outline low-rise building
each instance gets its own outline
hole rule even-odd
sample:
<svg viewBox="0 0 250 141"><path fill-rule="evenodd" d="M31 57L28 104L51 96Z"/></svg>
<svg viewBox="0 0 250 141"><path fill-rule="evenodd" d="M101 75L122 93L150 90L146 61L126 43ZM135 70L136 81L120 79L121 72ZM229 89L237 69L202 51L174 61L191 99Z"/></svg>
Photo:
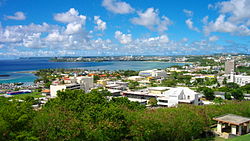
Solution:
<svg viewBox="0 0 250 141"><path fill-rule="evenodd" d="M105 88L110 89L122 90L126 90L128 85L128 82L116 81L108 81L106 86L105 87Z"/></svg>
<svg viewBox="0 0 250 141"><path fill-rule="evenodd" d="M57 97L57 92L60 91L68 89L72 90L77 89L81 89L81 85L79 84L65 84L63 85L50 85L50 96L53 97Z"/></svg>
<svg viewBox="0 0 250 141"><path fill-rule="evenodd" d="M232 114L227 114L222 116L213 118L213 120L217 121L217 130L214 132L220 135L221 137L228 138L233 135L234 137L235 135L239 136L243 134L248 134L250 131L250 118L246 117L244 117Z"/></svg>
<svg viewBox="0 0 250 141"><path fill-rule="evenodd" d="M169 107L177 106L179 104L191 104L200 105L201 103L199 99L200 94L186 87L178 87L176 88L172 88L169 90L163 93L164 96L162 97L158 97L157 99L158 103L156 103L160 106L164 106Z"/></svg>
<svg viewBox="0 0 250 141"><path fill-rule="evenodd" d="M140 81L146 78L142 77L143 76L131 76L126 79L134 81Z"/></svg>
<svg viewBox="0 0 250 141"><path fill-rule="evenodd" d="M230 79L229 77L228 82L232 82L237 84L241 86L243 86L249 83L250 83L250 76L238 75L236 75L232 72L230 75Z"/></svg>
<svg viewBox="0 0 250 141"><path fill-rule="evenodd" d="M121 90L113 89L107 89L112 95L113 96L118 97L116 96L121 96L121 92L123 92Z"/></svg>
<svg viewBox="0 0 250 141"><path fill-rule="evenodd" d="M156 94L162 94L166 91L169 90L169 87L149 87L148 89L149 93Z"/></svg>
<svg viewBox="0 0 250 141"><path fill-rule="evenodd" d="M105 79L100 79L102 80L97 80L97 84L98 84L104 87L107 85L107 80Z"/></svg>
<svg viewBox="0 0 250 141"><path fill-rule="evenodd" d="M50 95L50 90L49 89L45 89L41 91L42 93L42 95L46 96Z"/></svg>
<svg viewBox="0 0 250 141"><path fill-rule="evenodd" d="M149 70L141 71L139 72L139 76L148 77L162 78L166 78L167 76L167 72L165 70L161 70L153 69L154 70Z"/></svg>
<svg viewBox="0 0 250 141"><path fill-rule="evenodd" d="M152 86L151 90L147 89L144 89L136 91L126 91L122 92L122 95L126 97L128 97L128 99L132 101L136 101L142 104L147 104L147 103L150 98L154 98L158 101L157 104L158 106L171 107L176 106L179 104L191 104L200 105L201 103L200 98L200 94L186 87L179 87L175 88L169 87L157 87L153 88ZM154 93L149 93L152 92Z"/></svg>

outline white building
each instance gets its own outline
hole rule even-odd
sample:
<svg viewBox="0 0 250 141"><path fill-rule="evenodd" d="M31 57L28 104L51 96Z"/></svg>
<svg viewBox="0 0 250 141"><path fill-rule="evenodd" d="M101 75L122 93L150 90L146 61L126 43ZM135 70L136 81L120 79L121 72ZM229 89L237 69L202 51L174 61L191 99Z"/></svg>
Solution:
<svg viewBox="0 0 250 141"><path fill-rule="evenodd" d="M106 86L105 87L105 88L110 89L122 90L126 90L128 85L128 82L116 81L108 81Z"/></svg>
<svg viewBox="0 0 250 141"><path fill-rule="evenodd" d="M139 76L148 77L163 78L167 77L167 72L165 70L161 70L153 69L154 70L149 70L141 71L139 72Z"/></svg>
<svg viewBox="0 0 250 141"><path fill-rule="evenodd" d="M76 89L80 89L81 87L81 85L79 84L66 84L64 85L50 85L50 96L52 97L56 97L57 95L57 91L61 91L67 89L73 90Z"/></svg>
<svg viewBox="0 0 250 141"><path fill-rule="evenodd" d="M146 78L142 77L143 76L131 76L126 79L134 81L140 81Z"/></svg>
<svg viewBox="0 0 250 141"><path fill-rule="evenodd" d="M157 101L157 105L161 106L170 107L176 106L176 105L185 103L186 104L193 104L198 105L201 103L199 99L199 94L192 90L186 87L179 87L175 88L169 87L167 89L167 87L163 90L166 92L160 93L156 92L150 93L151 90L145 89L138 91L126 91L122 93L123 96L128 97L129 100L138 102L142 104L146 104L149 99L152 98L156 98L158 102ZM159 90L161 91L164 89L163 88Z"/></svg>
<svg viewBox="0 0 250 141"><path fill-rule="evenodd" d="M200 101L199 100L199 94L192 90L186 87L178 87L176 88L172 88L169 90L165 92L164 92L162 97L158 97L157 99L158 103L156 103L160 106L164 106L171 107L178 105L176 104L184 104L182 103L188 104L192 104L199 105Z"/></svg>
<svg viewBox="0 0 250 141"><path fill-rule="evenodd" d="M76 77L76 82L82 86L82 89L86 90L85 91L85 92L89 92L91 89L92 88L94 87L94 81L93 77L83 76L79 76L81 77Z"/></svg>
<svg viewBox="0 0 250 141"><path fill-rule="evenodd" d="M230 75L230 79L229 77L228 82L233 82L241 86L243 86L249 83L250 83L250 76L238 75L236 75L232 72Z"/></svg>

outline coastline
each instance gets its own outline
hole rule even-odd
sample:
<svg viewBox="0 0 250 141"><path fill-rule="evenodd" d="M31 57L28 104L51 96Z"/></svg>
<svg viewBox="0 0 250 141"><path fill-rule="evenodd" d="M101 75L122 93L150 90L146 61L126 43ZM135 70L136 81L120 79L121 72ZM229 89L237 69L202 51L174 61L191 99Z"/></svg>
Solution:
<svg viewBox="0 0 250 141"><path fill-rule="evenodd" d="M178 64L177 62L155 61L149 61L151 62L145 61L105 61L111 63L97 62L92 62L86 63L74 62L70 63L64 62L66 63L60 62L50 62L47 60L29 60L27 64L26 61L22 61L18 60L16 62L10 61L8 66L8 62L1 66L0 71L4 74L10 74L10 76L8 77L3 77L0 79L0 83L4 83L23 82L33 82L36 78L35 74L38 70L43 69L47 69L52 68L50 69L62 68L69 69L74 68L88 70L108 70L112 71L117 70L137 70L135 71L153 69L155 68L162 69ZM11 66L15 66L15 64L22 65L22 67L19 67L16 69ZM186 64L182 62L178 65L183 65ZM31 66L28 64L30 63L34 64Z"/></svg>
<svg viewBox="0 0 250 141"><path fill-rule="evenodd" d="M38 71L17 71L15 72L11 72L14 73L28 73L33 74L37 72Z"/></svg>

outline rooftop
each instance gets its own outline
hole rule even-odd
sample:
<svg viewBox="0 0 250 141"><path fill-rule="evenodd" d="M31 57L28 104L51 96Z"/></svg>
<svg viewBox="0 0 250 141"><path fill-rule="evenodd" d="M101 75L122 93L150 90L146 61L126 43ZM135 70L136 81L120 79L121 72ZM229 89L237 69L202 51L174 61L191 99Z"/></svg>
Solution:
<svg viewBox="0 0 250 141"><path fill-rule="evenodd" d="M234 124L235 125L239 125L245 123L250 122L250 118L240 116L232 114L226 114L228 115L224 115L219 117L213 118L214 120L226 123Z"/></svg>
<svg viewBox="0 0 250 141"><path fill-rule="evenodd" d="M155 90L162 91L170 89L170 87L150 87L147 89L151 90Z"/></svg>

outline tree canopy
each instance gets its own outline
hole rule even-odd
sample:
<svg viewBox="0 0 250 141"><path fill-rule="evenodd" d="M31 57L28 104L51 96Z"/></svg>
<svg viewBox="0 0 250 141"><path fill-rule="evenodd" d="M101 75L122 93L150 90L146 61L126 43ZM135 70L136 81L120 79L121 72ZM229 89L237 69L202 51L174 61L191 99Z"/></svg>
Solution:
<svg viewBox="0 0 250 141"><path fill-rule="evenodd" d="M167 108L147 109L145 106L138 103L129 101L127 97L115 98L109 99L110 94L108 91L101 89L95 89L89 93L79 90L67 90L59 92L57 98L51 99L39 110L34 110L31 105L33 104L34 100L29 97L22 102L13 100L11 101L7 98L0 97L0 140L88 140L158 140L167 140L171 141L188 140L195 138L200 138L215 121L211 121L213 117L228 113L237 114L244 116L250 116L250 101L232 102L226 102L219 106L217 105L200 106L188 105L179 105L178 108ZM206 91L211 91L205 87Z"/></svg>

